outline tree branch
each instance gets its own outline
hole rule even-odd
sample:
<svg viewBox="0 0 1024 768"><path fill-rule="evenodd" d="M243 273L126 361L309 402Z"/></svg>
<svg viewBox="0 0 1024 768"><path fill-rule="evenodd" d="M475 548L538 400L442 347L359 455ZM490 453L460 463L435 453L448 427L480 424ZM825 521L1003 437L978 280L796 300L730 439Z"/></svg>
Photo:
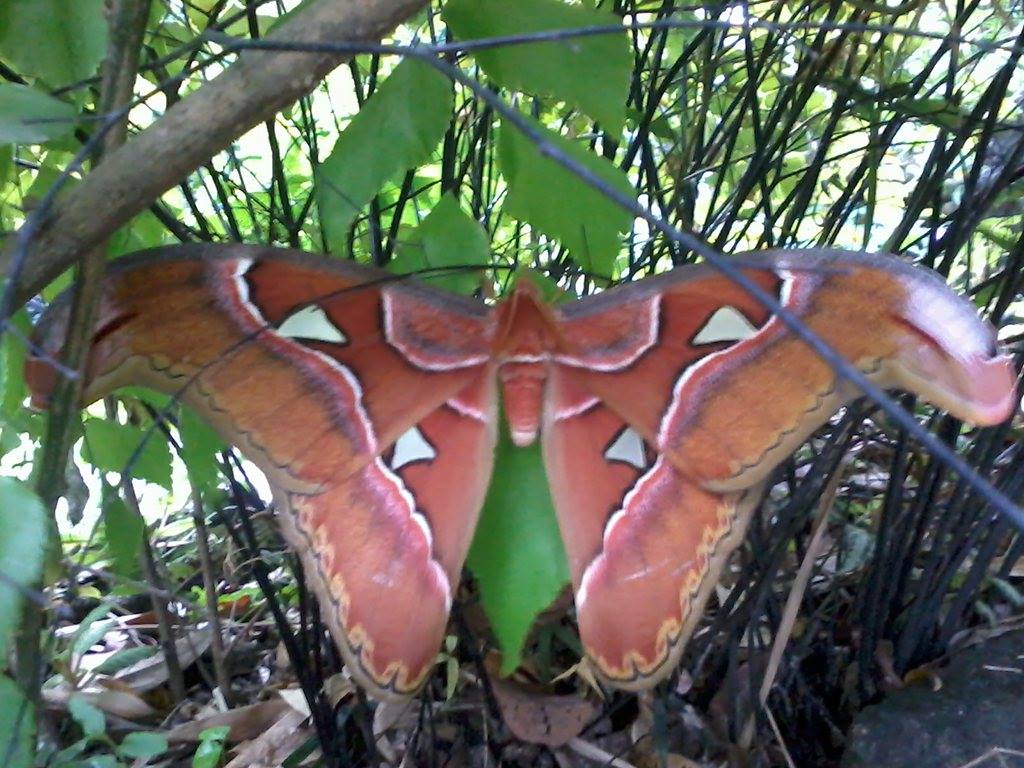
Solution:
<svg viewBox="0 0 1024 768"><path fill-rule="evenodd" d="M74 263L76 257L105 238L247 130L271 118L277 112L311 90L329 72L351 56L334 53L278 53L251 51L240 54L234 65L171 108L153 124L110 155L75 187L60 196L29 242L20 274L11 274L16 307ZM280 25L267 39L292 42L375 41L425 4L427 0L319 0ZM22 260L11 258L19 238L8 238L1 263L10 271L9 265Z"/></svg>

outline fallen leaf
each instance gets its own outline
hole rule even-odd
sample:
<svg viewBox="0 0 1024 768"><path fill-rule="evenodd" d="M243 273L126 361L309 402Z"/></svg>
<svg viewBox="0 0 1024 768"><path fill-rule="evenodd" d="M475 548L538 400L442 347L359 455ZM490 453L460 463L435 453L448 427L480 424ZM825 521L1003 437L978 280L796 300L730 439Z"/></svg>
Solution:
<svg viewBox="0 0 1024 768"><path fill-rule="evenodd" d="M227 740L233 744L257 738L289 712L295 712L285 700L277 698L267 701L215 714L177 726L168 733L168 740L172 743L199 741L200 733L209 728L226 726L230 728Z"/></svg>
<svg viewBox="0 0 1024 768"><path fill-rule="evenodd" d="M154 689L167 681L168 675L164 652L159 652L119 671L113 677L137 693L141 693ZM182 670L187 669L209 648L212 642L212 633L208 626L190 632L174 643Z"/></svg>
<svg viewBox="0 0 1024 768"><path fill-rule="evenodd" d="M307 727L301 727L306 718L299 712L291 708L259 737L240 745L236 750L236 757L229 762L226 768L271 768L282 765L284 761L310 738L312 731Z"/></svg>
<svg viewBox="0 0 1024 768"><path fill-rule="evenodd" d="M518 738L526 742L555 747L563 746L579 735L587 725L597 716L599 709L596 704L578 695L554 695L537 692L521 684L501 678L497 673L501 663L493 656L488 656L485 665L490 676L494 695L503 718L510 731Z"/></svg>
<svg viewBox="0 0 1024 768"><path fill-rule="evenodd" d="M294 710L298 712L307 718L311 716L308 702L303 691L299 688L287 688L277 690L278 695Z"/></svg>
<svg viewBox="0 0 1024 768"><path fill-rule="evenodd" d="M65 682L57 686L45 689L42 693L43 702L49 707L64 710L72 696L80 696L93 705L106 713L130 720L144 720L157 717L160 713L131 691L106 688L98 682L77 690Z"/></svg>

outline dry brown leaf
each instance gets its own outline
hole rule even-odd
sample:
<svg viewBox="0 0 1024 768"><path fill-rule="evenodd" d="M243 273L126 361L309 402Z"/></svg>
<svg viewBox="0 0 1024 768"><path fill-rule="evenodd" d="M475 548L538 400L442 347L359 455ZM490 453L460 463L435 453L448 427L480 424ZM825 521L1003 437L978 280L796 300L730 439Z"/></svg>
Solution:
<svg viewBox="0 0 1024 768"><path fill-rule="evenodd" d="M168 672L164 652L158 652L152 656L121 670L114 675L114 679L127 686L137 693L141 693L154 689L168 680ZM175 645L181 668L185 669L195 662L212 644L212 635L208 626L191 631L186 636L176 640Z"/></svg>
<svg viewBox="0 0 1024 768"><path fill-rule="evenodd" d="M65 710L72 695L80 696L104 712L129 720L145 720L158 716L159 712L131 691L114 689L95 684L76 690L65 682L57 686L45 689L42 693L43 700L48 707Z"/></svg>
<svg viewBox="0 0 1024 768"><path fill-rule="evenodd" d="M567 748L589 760L603 766L611 766L611 768L638 768L633 763L615 756L592 743L577 737L570 740L567 744ZM675 767L670 760L668 765ZM674 756L669 754L669 758ZM555 752L556 756L560 753Z"/></svg>
<svg viewBox="0 0 1024 768"><path fill-rule="evenodd" d="M414 699L405 700L381 701L374 710L373 732L376 737L398 727L415 728L419 720L420 703Z"/></svg>
<svg viewBox="0 0 1024 768"><path fill-rule="evenodd" d="M301 688L290 688L280 689L276 692L283 700L287 702L292 709L300 713L307 718L311 716L309 705L304 693Z"/></svg>
<svg viewBox="0 0 1024 768"><path fill-rule="evenodd" d="M340 672L329 677L323 684L323 691L331 705L335 707L345 698L355 693L356 687L349 675L345 672Z"/></svg>
<svg viewBox="0 0 1024 768"><path fill-rule="evenodd" d="M597 705L578 695L554 695L537 692L515 682L503 679L497 673L498 665L490 656L486 663L496 701L503 718L510 731L522 741L554 747L563 746L580 734L585 726L596 717L599 711Z"/></svg>
<svg viewBox="0 0 1024 768"><path fill-rule="evenodd" d="M943 688L943 681L934 664L924 664L908 671L903 677L903 683L908 686L912 685L925 684L929 686L933 692L937 692Z"/></svg>
<svg viewBox="0 0 1024 768"><path fill-rule="evenodd" d="M236 756L228 763L227 768L271 768L279 766L313 734L308 727L301 727L307 718L300 712L290 708L279 719L257 738L240 745L236 750Z"/></svg>
<svg viewBox="0 0 1024 768"><path fill-rule="evenodd" d="M904 682L895 670L894 651L892 642L888 640L883 640L878 643L875 650L874 657L879 670L882 674L882 688L888 691L898 690L904 688Z"/></svg>
<svg viewBox="0 0 1024 768"><path fill-rule="evenodd" d="M257 738L289 712L296 712L282 698L275 698L267 701L231 710L227 712L218 713L177 726L168 733L168 740L173 743L198 741L200 733L209 728L226 726L230 728L228 742L236 743Z"/></svg>

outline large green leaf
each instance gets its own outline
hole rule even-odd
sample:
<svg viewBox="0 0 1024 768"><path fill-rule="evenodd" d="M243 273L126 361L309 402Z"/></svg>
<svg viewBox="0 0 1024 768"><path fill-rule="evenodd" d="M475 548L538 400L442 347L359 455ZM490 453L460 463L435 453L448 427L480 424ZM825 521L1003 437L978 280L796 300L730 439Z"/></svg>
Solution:
<svg viewBox="0 0 1024 768"><path fill-rule="evenodd" d="M11 175L13 168L13 148L10 146L0 146L0 187L4 186Z"/></svg>
<svg viewBox="0 0 1024 768"><path fill-rule="evenodd" d="M73 719L78 723L87 738L100 738L105 734L106 722L104 712L98 708L82 696L74 695L68 700L68 710Z"/></svg>
<svg viewBox="0 0 1024 768"><path fill-rule="evenodd" d="M41 572L46 540L46 512L40 500L26 485L12 478L0 478L0 671L6 666L8 642L20 621L23 598L21 589L31 586L38 578Z"/></svg>
<svg viewBox="0 0 1024 768"><path fill-rule="evenodd" d="M179 420L179 430L182 441L182 455L191 483L205 494L216 489L219 477L219 468L216 461L216 454L226 446L216 432L191 409L182 407Z"/></svg>
<svg viewBox="0 0 1024 768"><path fill-rule="evenodd" d="M67 135L72 132L77 111L76 107L29 86L12 83L0 83L0 143L36 144Z"/></svg>
<svg viewBox="0 0 1024 768"><path fill-rule="evenodd" d="M626 103L633 63L627 35L623 32L577 37L552 42L508 45L474 51L473 55L488 75L505 87L534 93L549 94L583 110L614 134L620 131L624 124ZM443 18L460 39L472 39L621 24L620 19L611 13L553 0L450 0L444 7Z"/></svg>
<svg viewBox="0 0 1024 768"><path fill-rule="evenodd" d="M4 676L0 676L0 748L9 759L5 764L5 768L31 768L33 762L30 747L34 729L34 709L25 699L22 693L12 680Z"/></svg>
<svg viewBox="0 0 1024 768"><path fill-rule="evenodd" d="M20 415L28 391L24 376L24 369L26 357L26 345L25 340L31 332L31 322L26 311L22 308L12 317L11 323L16 333L6 333L0 341L0 415L7 419Z"/></svg>
<svg viewBox="0 0 1024 768"><path fill-rule="evenodd" d="M113 572L123 577L134 578L140 574L139 559L145 528L145 524L138 512L130 508L118 495L114 489L107 486L104 490L101 509L104 526L104 533L106 549L111 558Z"/></svg>
<svg viewBox="0 0 1024 768"><path fill-rule="evenodd" d="M569 580L568 567L555 516L539 446L518 448L512 443L503 420L496 454L495 467L477 531L468 558L468 566L474 572L480 587L482 602L503 652L503 673L508 674L518 666L524 642L536 616L551 604Z"/></svg>
<svg viewBox="0 0 1024 768"><path fill-rule="evenodd" d="M402 275L441 268L452 268L452 271L424 275L423 278L431 284L464 294L471 294L480 286L481 268L490 262L490 253L487 234L478 222L463 211L454 195L446 193L412 235L401 246L396 257L389 264L389 268Z"/></svg>
<svg viewBox="0 0 1024 768"><path fill-rule="evenodd" d="M166 228L150 211L145 211L132 219L125 225L113 233L108 242L107 253L109 258L116 258L129 253L159 246L165 244Z"/></svg>
<svg viewBox="0 0 1024 768"><path fill-rule="evenodd" d="M162 754L168 750L168 739L163 733L136 731L127 734L117 749L118 755L123 758L149 760Z"/></svg>
<svg viewBox="0 0 1024 768"><path fill-rule="evenodd" d="M620 249L620 234L627 230L632 220L631 215L553 160L542 155L534 143L512 126L502 124L499 140L499 154L502 171L510 186L505 210L551 237L557 238L568 248L573 259L592 275L611 278L616 257ZM554 146L624 194L631 196L635 193L625 173L605 159L590 152L578 144L537 126Z"/></svg>
<svg viewBox="0 0 1024 768"><path fill-rule="evenodd" d="M1 0L0 5L0 56L14 66L20 74L41 78L53 86L66 85L89 77L95 73L106 52L107 28L103 14L104 0Z"/></svg>
<svg viewBox="0 0 1024 768"><path fill-rule="evenodd" d="M443 136L449 121L453 102L452 88L448 80L428 65L412 59L400 63L339 136L330 155L316 170L316 189L321 221L330 250L337 254L346 252L348 229L360 210L368 203L384 184L402 170L418 165L427 160Z"/></svg>
<svg viewBox="0 0 1024 768"><path fill-rule="evenodd" d="M84 460L101 470L122 473L128 468L133 477L152 482L171 490L171 457L166 441L157 429L145 429L101 419L89 419L85 422L82 455Z"/></svg>

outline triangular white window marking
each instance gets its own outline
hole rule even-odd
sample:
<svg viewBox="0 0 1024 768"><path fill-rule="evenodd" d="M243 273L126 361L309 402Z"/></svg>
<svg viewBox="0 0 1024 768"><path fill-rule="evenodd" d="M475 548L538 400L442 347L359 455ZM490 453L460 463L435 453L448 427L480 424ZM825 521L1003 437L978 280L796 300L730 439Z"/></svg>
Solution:
<svg viewBox="0 0 1024 768"><path fill-rule="evenodd" d="M394 449L390 464L391 469L396 471L404 465L423 460L429 461L435 458L437 454L435 450L426 439L417 427L413 426L399 437L394 445Z"/></svg>
<svg viewBox="0 0 1024 768"><path fill-rule="evenodd" d="M757 330L742 313L733 307L726 305L715 311L700 330L693 338L692 345L698 345L729 341L736 342L750 338L756 334Z"/></svg>
<svg viewBox="0 0 1024 768"><path fill-rule="evenodd" d="M639 434L629 426L622 430L611 444L606 449L603 455L607 461L620 461L631 465L641 470L645 469L647 465L643 441Z"/></svg>
<svg viewBox="0 0 1024 768"><path fill-rule="evenodd" d="M312 340L343 344L347 342L347 338L338 327L334 325L320 306L316 305L310 305L288 316L277 329L278 334L291 338Z"/></svg>

